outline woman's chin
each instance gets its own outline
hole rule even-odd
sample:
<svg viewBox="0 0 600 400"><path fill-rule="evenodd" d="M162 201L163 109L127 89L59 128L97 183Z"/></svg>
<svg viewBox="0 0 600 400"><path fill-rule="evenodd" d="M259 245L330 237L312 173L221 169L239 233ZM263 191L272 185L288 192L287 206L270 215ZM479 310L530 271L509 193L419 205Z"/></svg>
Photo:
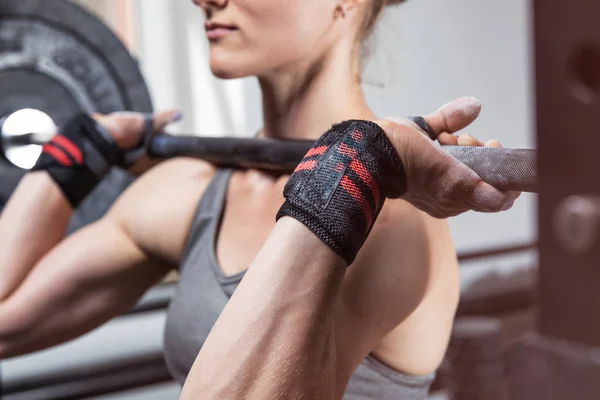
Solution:
<svg viewBox="0 0 600 400"><path fill-rule="evenodd" d="M234 79L244 77L244 75L241 75L229 69L219 68L211 68L212 72L214 76L220 79Z"/></svg>
<svg viewBox="0 0 600 400"><path fill-rule="evenodd" d="M227 62L223 62L220 60L216 60L213 58L210 63L210 67L213 74L217 77L221 79L233 79L245 77L249 75L247 71L243 68L232 63Z"/></svg>

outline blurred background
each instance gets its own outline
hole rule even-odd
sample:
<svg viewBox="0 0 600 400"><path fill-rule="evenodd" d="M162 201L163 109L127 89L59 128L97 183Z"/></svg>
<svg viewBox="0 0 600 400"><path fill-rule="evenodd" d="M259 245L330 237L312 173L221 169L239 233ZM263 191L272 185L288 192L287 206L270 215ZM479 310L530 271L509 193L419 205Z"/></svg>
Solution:
<svg viewBox="0 0 600 400"><path fill-rule="evenodd" d="M535 147L534 134L529 2L518 0L418 0L388 9L371 40L371 51L366 63L364 85L368 101L380 117L426 114L455 97L474 95L483 103L483 113L468 132L481 140L496 138L507 148ZM155 109L176 107L183 111L186 120L173 127L172 133L224 136L251 136L262 126L259 89L254 78L224 81L213 78L209 70L202 12L189 0L78 0L81 4L108 24L128 47L139 63L151 92ZM86 368L92 364L122 359L162 348L164 311L157 311L118 319L74 342L37 354L2 363L2 380L7 381L43 375L50 371ZM534 242L536 238L536 197L524 194L511 211L497 215L467 214L450 221L458 252L472 252L486 249ZM461 275L465 296L476 296L480 293L500 292L529 284L536 264L535 251L525 250L506 256L490 257L465 263ZM176 399L179 388L171 383L97 398L124 399Z"/></svg>

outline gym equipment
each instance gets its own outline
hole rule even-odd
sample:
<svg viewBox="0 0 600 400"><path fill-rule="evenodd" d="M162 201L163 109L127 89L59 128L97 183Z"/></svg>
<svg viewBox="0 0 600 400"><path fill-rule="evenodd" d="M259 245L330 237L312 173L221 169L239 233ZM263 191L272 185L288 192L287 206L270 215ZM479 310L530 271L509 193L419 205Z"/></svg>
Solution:
<svg viewBox="0 0 600 400"><path fill-rule="evenodd" d="M600 162L597 152L600 126L599 108L600 94L600 32L597 21L600 10L600 2L581 0L534 0L533 5L535 36L537 119L537 140L540 144L539 159L539 204L538 208L539 262L539 286L537 296L538 311L535 331L516 344L509 352L509 364L512 400L527 400L600 399L600 319L596 318L600 303L600 267L600 249L598 233L600 206L597 200L600 190L597 178Z"/></svg>
<svg viewBox="0 0 600 400"><path fill-rule="evenodd" d="M94 16L75 4L65 0L0 0L0 123L11 123L6 119L16 112L26 109L38 110L46 114L55 125L59 126L77 112L93 112L108 113L125 110L144 112L152 112L152 103L148 90L136 61L112 31ZM35 163L41 147L35 144L19 145L8 141L6 131L0 141L0 209L4 206L26 169ZM74 215L70 231L96 219L104 212L133 178L122 171L114 169Z"/></svg>
<svg viewBox="0 0 600 400"><path fill-rule="evenodd" d="M446 360L449 364L448 388L451 400L510 400L506 376L504 351L504 341L501 322L497 318L480 316L478 317L459 317L455 322L452 334L452 338L448 350Z"/></svg>
<svg viewBox="0 0 600 400"><path fill-rule="evenodd" d="M153 158L168 158L181 156L200 158L222 167L234 167L253 168L281 172L292 172L315 142L308 140L281 140L266 138L250 138L183 136L162 134L152 137L147 146L147 153ZM482 179L498 189L528 192L535 192L537 183L536 164L536 151L529 149L505 149L457 146L440 146L444 151L453 156L475 171ZM52 127L52 121L38 110L19 110L7 117L4 124L0 123L0 135L4 144L15 151L26 149L33 145L40 145L51 139L53 133L46 130L46 124ZM35 153L34 161L40 153Z"/></svg>
<svg viewBox="0 0 600 400"><path fill-rule="evenodd" d="M188 156L202 158L220 166L247 167L287 172L292 172L315 142L306 140L288 141L269 139L216 138L158 135L149 143L148 152L151 156L160 157ZM529 192L536 192L537 179L536 170L536 151L528 149L503 149L459 146L440 146L443 150L474 170L483 180L502 190L511 190Z"/></svg>
<svg viewBox="0 0 600 400"><path fill-rule="evenodd" d="M2 90L0 98L0 118L24 108L31 108L43 111L59 126L78 111L108 113L120 110L147 112L152 111L152 104L146 85L136 62L112 31L92 15L70 2L62 0L0 0L0 86Z"/></svg>

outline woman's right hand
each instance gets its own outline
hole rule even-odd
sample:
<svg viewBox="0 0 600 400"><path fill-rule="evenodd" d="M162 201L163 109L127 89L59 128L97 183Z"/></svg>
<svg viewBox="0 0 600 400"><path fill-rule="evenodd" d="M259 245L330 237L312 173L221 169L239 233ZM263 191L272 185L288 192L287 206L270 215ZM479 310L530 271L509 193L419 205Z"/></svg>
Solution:
<svg viewBox="0 0 600 400"><path fill-rule="evenodd" d="M375 121L385 131L398 153L406 171L407 190L403 198L421 210L437 218L448 218L472 210L480 212L497 212L510 209L520 193L501 191L486 183L472 170L434 144L415 123L408 119L390 119ZM481 107L475 98L461 98L447 104L424 118L437 135L454 133L468 126L478 117Z"/></svg>
<svg viewBox="0 0 600 400"><path fill-rule="evenodd" d="M96 113L91 115L93 119L105 128L109 133L118 147L125 151L134 149L139 146L143 139L145 114L134 112L117 112L106 115ZM161 132L170 124L180 121L183 115L177 110L160 111L153 114L153 128L154 132ZM140 175L156 163L157 160L151 161L148 157L144 156L128 170L135 175Z"/></svg>

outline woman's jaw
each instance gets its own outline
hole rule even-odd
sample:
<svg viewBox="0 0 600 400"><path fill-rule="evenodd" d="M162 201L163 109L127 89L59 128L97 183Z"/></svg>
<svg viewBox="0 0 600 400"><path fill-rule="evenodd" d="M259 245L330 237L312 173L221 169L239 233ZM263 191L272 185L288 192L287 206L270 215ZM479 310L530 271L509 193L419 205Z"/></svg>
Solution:
<svg viewBox="0 0 600 400"><path fill-rule="evenodd" d="M360 60L357 52L356 33L349 20L339 20L331 17L337 0L229 0L222 8L208 12L205 26L210 50L210 67L214 75L223 79L230 79L256 76L261 86L263 98L264 136L295 138L317 137L329 128L331 124L345 119L373 117L364 100L360 82ZM196 4L203 5L202 0L198 0Z"/></svg>

